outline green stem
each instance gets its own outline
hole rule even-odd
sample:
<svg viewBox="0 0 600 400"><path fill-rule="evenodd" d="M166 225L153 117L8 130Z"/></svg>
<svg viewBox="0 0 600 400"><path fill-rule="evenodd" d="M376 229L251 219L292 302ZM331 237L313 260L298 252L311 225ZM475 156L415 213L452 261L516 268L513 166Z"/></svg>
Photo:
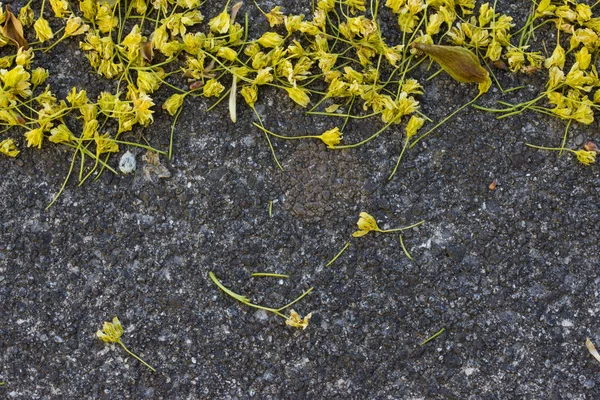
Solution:
<svg viewBox="0 0 600 400"><path fill-rule="evenodd" d="M477 100L482 94L483 93L479 93L476 97L456 110L446 117L432 128L428 131L419 137L410 144L409 148L413 148L418 142L430 134L454 116L465 108L469 106Z"/></svg>
<svg viewBox="0 0 600 400"><path fill-rule="evenodd" d="M441 335L445 330L445 328L443 328L437 332L433 335L428 338L419 344L422 346L429 342L430 341Z"/></svg>
<svg viewBox="0 0 600 400"><path fill-rule="evenodd" d="M374 134L362 141L354 144L339 146L335 146L335 149L341 149L358 147L364 144L377 137L378 136L389 127L392 123L393 122L389 122L382 128Z"/></svg>
<svg viewBox="0 0 600 400"><path fill-rule="evenodd" d="M409 252L408 251L404 244L402 235L399 235L399 239L400 243L401 246L403 251L407 257L411 260L413 259Z"/></svg>
<svg viewBox="0 0 600 400"><path fill-rule="evenodd" d="M388 178L388 180L391 180L393 176L394 176L401 161L403 155L406 149L408 144L409 138L407 137L404 144L396 163L396 164L392 172Z"/></svg>
<svg viewBox="0 0 600 400"><path fill-rule="evenodd" d="M420 225L424 223L426 221L422 220L420 222L413 224L409 226L399 228L384 230L379 229L376 231L383 233L387 233L401 231L410 229Z"/></svg>
<svg viewBox="0 0 600 400"><path fill-rule="evenodd" d="M119 343L126 352L135 358L154 372L156 372L156 370L135 354L128 350L127 348L121 340L119 339L117 343Z"/></svg>
<svg viewBox="0 0 600 400"><path fill-rule="evenodd" d="M251 276L254 277L266 277L285 278L289 278L289 275L285 274L273 273L252 273Z"/></svg>
<svg viewBox="0 0 600 400"><path fill-rule="evenodd" d="M341 250L335 255L333 259L329 261L326 265L326 267L328 267L335 262L350 245L350 242L347 242Z"/></svg>

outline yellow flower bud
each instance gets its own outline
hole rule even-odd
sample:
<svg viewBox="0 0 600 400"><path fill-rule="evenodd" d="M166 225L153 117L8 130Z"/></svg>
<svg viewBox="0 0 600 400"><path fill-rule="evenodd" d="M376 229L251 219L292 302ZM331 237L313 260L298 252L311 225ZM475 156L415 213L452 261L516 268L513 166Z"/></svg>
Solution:
<svg viewBox="0 0 600 400"><path fill-rule="evenodd" d="M11 137L0 142L0 153L4 154L7 156L12 157L16 157L20 152L16 147L13 139Z"/></svg>
<svg viewBox="0 0 600 400"><path fill-rule="evenodd" d="M213 18L209 21L209 26L211 31L217 33L223 34L228 32L230 26L231 20L229 13L225 10L217 16Z"/></svg>
<svg viewBox="0 0 600 400"><path fill-rule="evenodd" d="M267 32L260 37L257 41L260 45L266 48L273 48L282 45L284 41L284 38L275 32Z"/></svg>
<svg viewBox="0 0 600 400"><path fill-rule="evenodd" d="M295 102L303 107L307 106L310 100L310 98L305 89L297 88L298 87L293 87L291 88L286 88L286 92L287 91L290 98Z"/></svg>
<svg viewBox="0 0 600 400"><path fill-rule="evenodd" d="M34 29L36 33L36 37L43 43L53 38L54 35L51 29L47 20L41 17L34 23Z"/></svg>
<svg viewBox="0 0 600 400"><path fill-rule="evenodd" d="M83 34L89 30L89 26L83 23L82 19L79 17L75 17L71 16L67 21L65 29L65 36L75 36Z"/></svg>
<svg viewBox="0 0 600 400"><path fill-rule="evenodd" d="M225 59L230 61L234 61L237 57L237 52L229 47L220 47L217 53L217 56Z"/></svg>
<svg viewBox="0 0 600 400"><path fill-rule="evenodd" d="M381 231L377 224L376 220L369 214L365 212L361 212L357 224L359 230L352 234L353 237L361 237L372 231Z"/></svg>
<svg viewBox="0 0 600 400"><path fill-rule="evenodd" d="M181 107L185 98L185 94L178 94L176 93L171 96L163 103L162 108L163 109L167 111L171 116L174 116Z"/></svg>
<svg viewBox="0 0 600 400"><path fill-rule="evenodd" d="M209 97L214 96L216 97L220 95L224 89L224 86L221 84L215 79L212 79L207 82L206 83L203 89L203 94L205 97Z"/></svg>
<svg viewBox="0 0 600 400"><path fill-rule="evenodd" d="M45 82L46 79L48 78L49 74L48 70L40 67L33 70L31 76L31 83L36 87Z"/></svg>
<svg viewBox="0 0 600 400"><path fill-rule="evenodd" d="M415 136L417 132L423 125L425 121L423 118L412 115L406 127L406 135L407 139L409 139L414 136Z"/></svg>
<svg viewBox="0 0 600 400"><path fill-rule="evenodd" d="M65 124L61 124L52 130L49 139L51 142L56 143L69 142L75 139L75 137Z"/></svg>
<svg viewBox="0 0 600 400"><path fill-rule="evenodd" d="M575 151L578 161L585 165L590 165L595 163L596 153L595 151L591 151L583 150L584 149Z"/></svg>
<svg viewBox="0 0 600 400"><path fill-rule="evenodd" d="M98 338L105 342L110 343L114 343L119 342L122 335L123 335L124 331L120 322L117 317L114 317L112 323L104 322L103 329L96 332Z"/></svg>
<svg viewBox="0 0 600 400"><path fill-rule="evenodd" d="M240 92L244 98L244 99L248 105L253 106L257 100L258 94L258 89L256 85L252 85L250 86L243 86Z"/></svg>

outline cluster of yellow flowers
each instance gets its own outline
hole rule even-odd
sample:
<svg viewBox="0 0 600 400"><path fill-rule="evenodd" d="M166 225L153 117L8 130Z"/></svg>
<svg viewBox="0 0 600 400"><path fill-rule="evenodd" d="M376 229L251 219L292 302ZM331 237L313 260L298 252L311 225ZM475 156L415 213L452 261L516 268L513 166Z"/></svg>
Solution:
<svg viewBox="0 0 600 400"><path fill-rule="evenodd" d="M311 16L285 14L279 5L263 13L272 28L253 41L247 38L248 22L237 15L244 3L228 4L218 15L206 20L200 10L201 0L135 0L126 4L121 0L79 0L77 10L66 0L48 0L53 16L49 22L44 16L50 14L43 0L38 11L29 3L18 11L18 17L0 7L0 46L15 44L17 53L0 58L3 91L0 95L0 122L7 127L23 126L28 147L41 148L45 139L70 146L82 157L89 156L104 167L109 167L98 155L119 151L119 136L137 126L146 127L153 122L154 106L153 93L165 86L174 91L161 106L176 121L187 96L215 98L215 105L228 96L231 119L236 122L238 93L258 117L257 127L264 133L275 156L270 138L287 139L318 139L331 149L356 147L376 137L392 124L405 123L405 148L410 148L439 125L409 144L429 118L420 112L418 97L423 94L423 86L411 73L428 55L454 78L462 82L478 82L480 95L489 89L492 80L480 64L479 57L510 70L532 73L545 67L549 73L549 85L545 97L553 107L545 111L563 118L587 124L594 120L593 112L600 100L600 82L592 62L599 49L600 18L594 17L590 6L571 0L556 2L541 0L521 31L519 43L512 43L513 19L509 16L498 13L489 2L476 6L475 0L386 0L385 5L396 17L402 36L402 42L391 44L383 37L378 18L380 2L361 0L318 0ZM103 77L119 81L115 92L101 94L97 101L89 101L84 90L76 89L66 100L57 100L49 88L40 88L49 73L43 68L30 69L36 51L48 51L65 39L77 36L91 67ZM343 118L344 123L322 133L291 137L276 134L265 127L254 107L260 96L259 89L266 86L284 90L291 100L302 107L308 107L314 95L322 96L307 113ZM547 21L554 21L558 33L569 37L569 50L564 50L558 34L555 50L549 58L528 50L532 32ZM343 132L349 120L378 116L385 125L380 131L354 144L342 145ZM13 137L0 140L0 152L13 157L20 153ZM30 48L23 34L23 27L32 27L38 41L35 45L50 43L49 47ZM181 88L168 82L169 76L179 74L188 79L189 87ZM63 21L64 28L52 31L57 21ZM35 105L36 119L25 111ZM90 141L96 144L95 153L88 150ZM518 108L536 110L534 103ZM444 41L454 46L438 46Z"/></svg>
<svg viewBox="0 0 600 400"><path fill-rule="evenodd" d="M597 70L593 65L592 60L597 58L600 45L600 17L592 17L592 10L589 5L575 2L567 2L559 6L553 5L549 0L539 2L536 12L536 17L553 21L557 30L557 42L552 54L544 61L544 66L548 71L549 77L548 82L547 101L555 107L549 109L553 114L563 119L576 121L585 124L591 124L594 120L594 110L600 102L600 81ZM569 39L569 46L567 51L561 44L561 37Z"/></svg>

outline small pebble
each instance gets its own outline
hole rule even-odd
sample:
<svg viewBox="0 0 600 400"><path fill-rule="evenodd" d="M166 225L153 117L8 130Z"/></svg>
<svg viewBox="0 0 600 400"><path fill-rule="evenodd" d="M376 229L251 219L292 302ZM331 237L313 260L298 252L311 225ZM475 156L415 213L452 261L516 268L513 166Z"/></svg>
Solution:
<svg viewBox="0 0 600 400"><path fill-rule="evenodd" d="M122 173L127 174L132 173L136 168L136 162L135 155L129 151L126 151L122 156L119 163L119 168Z"/></svg>

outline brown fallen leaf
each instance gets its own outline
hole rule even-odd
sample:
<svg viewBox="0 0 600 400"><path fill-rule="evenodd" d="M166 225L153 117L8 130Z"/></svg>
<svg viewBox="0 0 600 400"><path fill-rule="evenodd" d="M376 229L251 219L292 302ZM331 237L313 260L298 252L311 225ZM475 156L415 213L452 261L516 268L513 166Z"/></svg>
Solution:
<svg viewBox="0 0 600 400"><path fill-rule="evenodd" d="M590 141L587 141L583 146L586 151L593 151L597 153L600 153L600 149L596 146L594 142Z"/></svg>
<svg viewBox="0 0 600 400"><path fill-rule="evenodd" d="M152 42L148 41L147 41L143 43L142 44L140 48L140 54L143 59L149 63L151 63L153 59L154 55L152 44Z"/></svg>
<svg viewBox="0 0 600 400"><path fill-rule="evenodd" d="M489 188L489 190L494 191L496 189L497 183L497 179L495 179L490 183Z"/></svg>
<svg viewBox="0 0 600 400"><path fill-rule="evenodd" d="M440 67L449 74L456 80L460 82L467 83L471 82L482 83L486 82L489 78L489 74L481 65L478 57L469 50L459 46L434 45L419 43L413 43L413 47L429 56L440 65Z"/></svg>
<svg viewBox="0 0 600 400"><path fill-rule="evenodd" d="M7 4L6 9L6 18L5 23L2 29L2 34L7 38L18 48L23 47L25 51L29 48L27 40L24 38L22 25L18 18L10 11L10 8Z"/></svg>
<svg viewBox="0 0 600 400"><path fill-rule="evenodd" d="M496 68L501 70L508 71L509 69L505 62L501 60L497 60L492 62L492 65Z"/></svg>

